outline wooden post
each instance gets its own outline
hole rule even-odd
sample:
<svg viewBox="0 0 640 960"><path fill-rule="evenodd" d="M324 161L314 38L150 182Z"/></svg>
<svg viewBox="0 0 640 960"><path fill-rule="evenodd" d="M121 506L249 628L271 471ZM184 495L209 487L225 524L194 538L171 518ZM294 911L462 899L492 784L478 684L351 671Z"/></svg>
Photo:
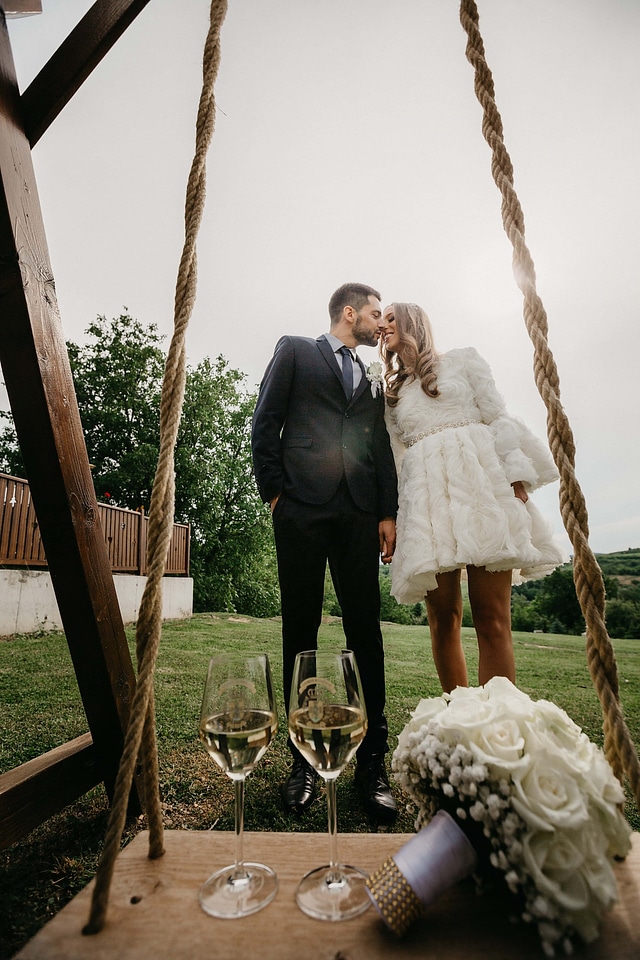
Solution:
<svg viewBox="0 0 640 960"><path fill-rule="evenodd" d="M135 679L101 527L57 302L28 140L24 132L17 81L4 15L0 13L0 359L53 583L95 749L98 766L111 796L120 758Z"/></svg>

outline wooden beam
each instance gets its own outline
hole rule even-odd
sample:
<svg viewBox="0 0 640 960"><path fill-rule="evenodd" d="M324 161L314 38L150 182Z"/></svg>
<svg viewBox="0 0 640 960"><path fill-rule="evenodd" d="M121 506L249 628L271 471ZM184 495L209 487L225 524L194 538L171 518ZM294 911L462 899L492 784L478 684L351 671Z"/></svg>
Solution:
<svg viewBox="0 0 640 960"><path fill-rule="evenodd" d="M42 13L42 7L41 0L4 0L3 7L7 18L20 18Z"/></svg>
<svg viewBox="0 0 640 960"><path fill-rule="evenodd" d="M97 507L58 307L29 145L23 129L15 69L4 16L0 16L0 359L52 580L102 776L111 797L124 740L135 679Z"/></svg>
<svg viewBox="0 0 640 960"><path fill-rule="evenodd" d="M0 775L0 849L5 849L44 821L58 812L102 781L102 773L96 761L95 752L90 734L85 734L14 769Z"/></svg>
<svg viewBox="0 0 640 960"><path fill-rule="evenodd" d="M31 146L35 144L97 65L150 0L97 0L34 79L22 96L24 128Z"/></svg>

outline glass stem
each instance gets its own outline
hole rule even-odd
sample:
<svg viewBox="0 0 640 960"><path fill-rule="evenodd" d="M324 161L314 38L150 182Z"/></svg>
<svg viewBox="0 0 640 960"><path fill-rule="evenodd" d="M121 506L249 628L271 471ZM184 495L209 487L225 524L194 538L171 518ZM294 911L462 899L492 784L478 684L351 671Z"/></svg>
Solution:
<svg viewBox="0 0 640 960"><path fill-rule="evenodd" d="M327 799L328 815L328 824L330 859L330 868L326 880L327 883L335 883L341 881L341 873L338 866L337 843L337 814L336 791L336 779L326 779L325 786Z"/></svg>
<svg viewBox="0 0 640 960"><path fill-rule="evenodd" d="M233 876L235 880L240 880L246 878L247 874L244 866L243 853L244 806L244 799L245 777L234 779L235 793L235 867Z"/></svg>

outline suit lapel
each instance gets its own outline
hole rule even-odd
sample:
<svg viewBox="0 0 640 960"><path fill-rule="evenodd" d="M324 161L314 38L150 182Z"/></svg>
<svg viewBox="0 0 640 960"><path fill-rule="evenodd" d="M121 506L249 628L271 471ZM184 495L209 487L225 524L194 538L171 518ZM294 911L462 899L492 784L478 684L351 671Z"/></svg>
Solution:
<svg viewBox="0 0 640 960"><path fill-rule="evenodd" d="M323 334L316 340L319 350L324 358L342 386L342 374L332 346Z"/></svg>
<svg viewBox="0 0 640 960"><path fill-rule="evenodd" d="M369 385L369 381L367 380L366 371L363 362L356 353L357 361L361 370L361 380L352 398L352 402L359 398Z"/></svg>
<svg viewBox="0 0 640 960"><path fill-rule="evenodd" d="M332 346L323 334L317 338L316 342L321 353L335 375L342 388L342 373ZM360 382L347 406L351 406L366 390L370 386L366 376L366 370L362 361L356 352L356 357L362 374Z"/></svg>

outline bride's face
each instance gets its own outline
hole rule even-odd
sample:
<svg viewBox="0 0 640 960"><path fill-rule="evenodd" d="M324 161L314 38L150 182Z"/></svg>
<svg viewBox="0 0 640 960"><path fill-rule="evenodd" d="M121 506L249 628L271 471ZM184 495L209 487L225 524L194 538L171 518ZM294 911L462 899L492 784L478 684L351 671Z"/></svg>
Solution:
<svg viewBox="0 0 640 960"><path fill-rule="evenodd" d="M382 326L382 336L387 351L397 353L400 342L400 337L396 330L396 323L393 308L388 307L383 311Z"/></svg>

